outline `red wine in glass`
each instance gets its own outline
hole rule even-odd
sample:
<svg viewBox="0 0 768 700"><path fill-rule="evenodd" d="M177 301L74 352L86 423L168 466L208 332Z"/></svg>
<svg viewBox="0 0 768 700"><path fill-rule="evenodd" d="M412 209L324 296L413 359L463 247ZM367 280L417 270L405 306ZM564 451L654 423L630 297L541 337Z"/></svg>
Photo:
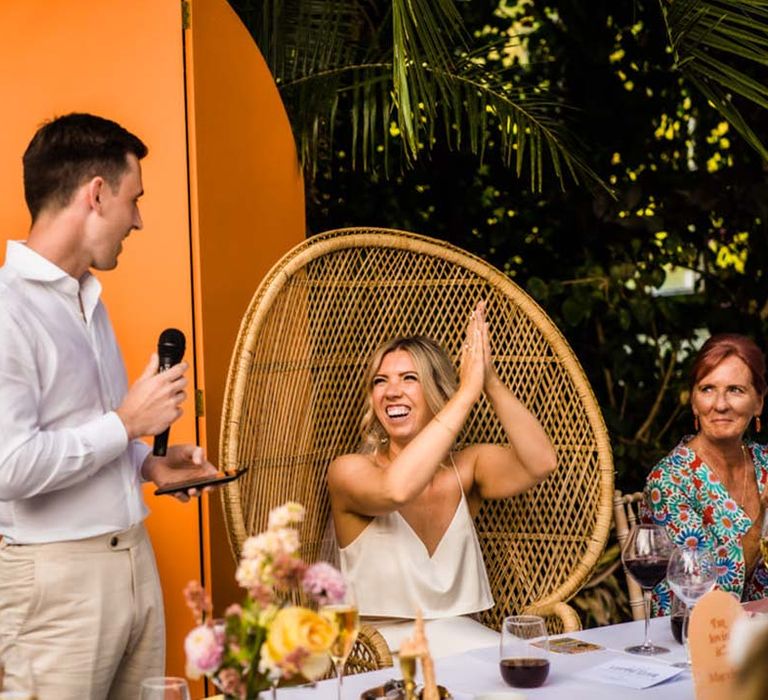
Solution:
<svg viewBox="0 0 768 700"><path fill-rule="evenodd" d="M683 644L683 627L685 616L685 611L683 610L678 613L672 615L670 619L671 629L673 637L678 644Z"/></svg>
<svg viewBox="0 0 768 700"><path fill-rule="evenodd" d="M513 687L524 688L533 688L541 686L548 676L550 664L547 659L537 658L509 658L500 660L500 670L503 680L509 685Z"/></svg>
<svg viewBox="0 0 768 700"><path fill-rule="evenodd" d="M666 573L669 562L669 556L665 558L660 557L626 558L624 564L632 576L643 589L652 589L662 581L666 577Z"/></svg>
<svg viewBox="0 0 768 700"><path fill-rule="evenodd" d="M654 655L669 652L667 648L654 645L649 638L649 629L651 590L665 578L674 546L661 525L643 524L634 525L622 550L622 561L629 575L639 584L643 591L645 614L645 629L644 642L640 645L633 645L624 650L630 653L645 655Z"/></svg>

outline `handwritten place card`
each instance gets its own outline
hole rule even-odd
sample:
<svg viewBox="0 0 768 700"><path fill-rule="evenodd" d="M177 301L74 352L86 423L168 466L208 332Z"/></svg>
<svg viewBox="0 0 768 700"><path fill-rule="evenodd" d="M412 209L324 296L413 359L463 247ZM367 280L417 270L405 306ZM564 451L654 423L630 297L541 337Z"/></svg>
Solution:
<svg viewBox="0 0 768 700"><path fill-rule="evenodd" d="M651 687L676 676L683 670L669 665L644 661L629 657L621 657L601 664L581 672L576 675L583 679L638 689Z"/></svg>
<svg viewBox="0 0 768 700"><path fill-rule="evenodd" d="M727 648L731 628L736 618L745 614L736 598L729 594L718 590L713 590L701 597L692 610L689 626L689 641L696 700L720 700L731 696L730 686L735 672L728 659Z"/></svg>

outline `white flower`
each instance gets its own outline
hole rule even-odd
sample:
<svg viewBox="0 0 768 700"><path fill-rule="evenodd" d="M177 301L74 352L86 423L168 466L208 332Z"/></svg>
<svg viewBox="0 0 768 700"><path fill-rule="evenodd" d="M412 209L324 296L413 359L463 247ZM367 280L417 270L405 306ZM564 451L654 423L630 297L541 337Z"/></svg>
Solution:
<svg viewBox="0 0 768 700"><path fill-rule="evenodd" d="M303 506L296 502L288 502L283 505L272 510L269 515L268 524L268 529L270 530L282 528L302 522L304 518L305 510Z"/></svg>
<svg viewBox="0 0 768 700"><path fill-rule="evenodd" d="M263 554L262 544L258 537L253 536L246 539L242 549L242 557L245 559L255 559L260 558Z"/></svg>
<svg viewBox="0 0 768 700"><path fill-rule="evenodd" d="M278 529L275 533L278 537L279 545L280 550L284 553L291 554L295 553L300 548L300 541L298 531L292 528Z"/></svg>
<svg viewBox="0 0 768 700"><path fill-rule="evenodd" d="M238 567L235 577L239 585L244 588L250 588L254 587L262 582L262 575L263 577L261 562L249 559L242 559Z"/></svg>

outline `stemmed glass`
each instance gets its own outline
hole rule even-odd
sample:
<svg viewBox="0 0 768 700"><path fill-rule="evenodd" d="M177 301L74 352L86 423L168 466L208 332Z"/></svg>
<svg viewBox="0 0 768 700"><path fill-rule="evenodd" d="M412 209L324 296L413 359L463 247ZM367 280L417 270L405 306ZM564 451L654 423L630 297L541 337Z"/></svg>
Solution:
<svg viewBox="0 0 768 700"><path fill-rule="evenodd" d="M690 652L688 642L688 628L691 611L698 599L713 588L717 578L715 558L709 548L684 546L676 548L669 561L667 572L667 580L672 591L686 606L683 621L682 637L686 654L686 661L673 664L678 667L686 668L690 667Z"/></svg>
<svg viewBox="0 0 768 700"><path fill-rule="evenodd" d="M337 699L342 700L342 683L344 668L348 657L357 638L360 627L358 609L353 587L347 582L343 598L340 602L321 606L319 611L321 615L330 621L336 631L336 636L329 653L337 675Z"/></svg>
<svg viewBox="0 0 768 700"><path fill-rule="evenodd" d="M151 677L143 680L141 684L140 696L140 700L190 700L190 693L188 685L185 679L177 677Z"/></svg>
<svg viewBox="0 0 768 700"><path fill-rule="evenodd" d="M666 576L668 564L674 548L663 527L651 524L639 524L633 526L628 539L623 548L621 556L624 567L642 589L645 606L645 632L643 645L629 646L624 650L632 654L655 655L670 652L667 648L655 645L651 641L649 635L649 627L651 600L651 592Z"/></svg>

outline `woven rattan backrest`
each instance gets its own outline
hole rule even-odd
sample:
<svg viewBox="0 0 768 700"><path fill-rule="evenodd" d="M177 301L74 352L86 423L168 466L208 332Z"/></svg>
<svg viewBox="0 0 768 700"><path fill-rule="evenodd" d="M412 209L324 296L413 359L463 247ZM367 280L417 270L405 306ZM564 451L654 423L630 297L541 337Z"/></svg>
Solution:
<svg viewBox="0 0 768 700"><path fill-rule="evenodd" d="M407 233L376 229L350 229L319 235L296 247L274 267L257 291L243 321L234 351L225 395L220 460L222 468L249 467L249 473L222 492L232 549L237 553L246 537L265 528L269 509L291 498L303 502L309 513L301 535L307 560L318 558L330 510L324 475L333 457L357 450L363 405L362 379L368 356L381 341L397 335L424 334L435 338L457 359L470 313L481 298L488 301L487 313L495 364L500 377L540 419L558 451L559 468L553 477L520 497L485 504L475 520L496 604L481 620L498 629L504 616L532 604L569 599L587 579L605 545L612 517L613 466L604 423L587 379L564 338L536 303L507 277L478 258L442 242ZM506 442L503 430L484 397L469 417L460 443Z"/></svg>

